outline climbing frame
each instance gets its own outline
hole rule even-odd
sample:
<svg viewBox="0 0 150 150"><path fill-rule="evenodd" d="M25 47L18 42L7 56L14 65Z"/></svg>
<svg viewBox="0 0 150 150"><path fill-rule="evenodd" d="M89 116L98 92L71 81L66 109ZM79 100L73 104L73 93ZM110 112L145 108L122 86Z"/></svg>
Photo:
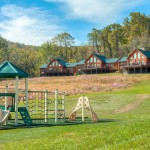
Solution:
<svg viewBox="0 0 150 150"><path fill-rule="evenodd" d="M99 119L97 115L92 108L87 97L85 96L81 96L78 100L77 104L75 108L72 113L71 113L69 117L69 121L73 121L76 120L76 114L78 110L82 109L82 121L84 121L85 116L84 115L84 111L85 109L89 110L91 115L92 121L93 122L98 122Z"/></svg>

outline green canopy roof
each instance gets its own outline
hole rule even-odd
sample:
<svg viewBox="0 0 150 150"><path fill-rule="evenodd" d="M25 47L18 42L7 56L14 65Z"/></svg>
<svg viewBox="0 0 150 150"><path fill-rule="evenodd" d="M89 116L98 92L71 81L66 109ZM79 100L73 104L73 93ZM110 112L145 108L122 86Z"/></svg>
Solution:
<svg viewBox="0 0 150 150"><path fill-rule="evenodd" d="M0 78L15 78L17 76L21 78L25 78L29 76L28 74L13 64L11 62L8 61L4 62L4 63L0 65Z"/></svg>

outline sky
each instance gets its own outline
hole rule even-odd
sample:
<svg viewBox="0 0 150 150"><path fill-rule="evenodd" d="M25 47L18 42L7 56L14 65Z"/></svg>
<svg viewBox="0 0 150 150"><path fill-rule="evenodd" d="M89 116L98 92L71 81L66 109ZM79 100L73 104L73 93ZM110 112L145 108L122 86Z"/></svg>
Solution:
<svg viewBox="0 0 150 150"><path fill-rule="evenodd" d="M60 33L67 32L75 38L75 45L81 45L87 43L87 34L91 32L93 28L100 29L110 24L115 23L122 23L125 17L129 17L130 12L139 12L147 14L145 15L150 15L150 0L0 0L0 35L10 41L17 42L29 45L34 45L39 46L45 42L50 40L55 36Z"/></svg>

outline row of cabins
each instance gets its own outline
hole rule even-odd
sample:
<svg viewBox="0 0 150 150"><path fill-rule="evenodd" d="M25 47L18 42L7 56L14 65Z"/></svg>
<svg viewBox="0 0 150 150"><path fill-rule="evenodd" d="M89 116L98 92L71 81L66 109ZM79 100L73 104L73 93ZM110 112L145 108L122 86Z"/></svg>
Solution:
<svg viewBox="0 0 150 150"><path fill-rule="evenodd" d="M54 59L47 64L42 65L40 68L40 75L43 76L51 76L68 75L72 75L78 73L93 74L102 73L119 71L125 73L123 72L130 73L145 73L150 72L150 51L148 51L140 49L135 49L128 57L118 58L107 58L104 56L97 53L94 53L89 56L86 60L82 60L78 62L74 63L69 63L64 61L60 59Z"/></svg>

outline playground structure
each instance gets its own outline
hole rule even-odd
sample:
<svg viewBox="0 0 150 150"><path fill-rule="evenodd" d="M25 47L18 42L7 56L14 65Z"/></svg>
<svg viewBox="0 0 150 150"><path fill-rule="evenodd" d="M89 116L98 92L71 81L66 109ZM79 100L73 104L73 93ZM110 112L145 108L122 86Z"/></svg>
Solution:
<svg viewBox="0 0 150 150"><path fill-rule="evenodd" d="M15 78L15 89L14 93L10 93L8 92L8 88L6 88L5 93L0 93L2 95L0 95L1 97L5 97L5 112L8 108L8 97L11 97L13 102L15 103L12 103L12 107L15 109L10 111L15 112L15 124L17 127L18 123L18 82L19 78L25 78L25 92L26 106L27 108L28 101L27 103L28 99L28 74L13 64L7 61L3 63L0 67L0 78Z"/></svg>
<svg viewBox="0 0 150 150"><path fill-rule="evenodd" d="M19 89L18 92L18 113L20 113L20 115L18 117L17 124L18 122L20 125L20 120L23 120L23 124L28 125L45 124L49 124L54 123L56 124L60 122L65 122L65 92L60 92L56 89L54 92L50 92L46 90L44 91L28 91L28 101L26 101L25 94L25 92L23 89ZM15 109L16 111L15 104L15 96L16 94L12 91L15 89L9 89L7 85L5 91L6 92L7 91L8 93L0 93L0 101L3 101L3 105L1 102L0 108L4 110L2 111L6 111L9 110L11 114L15 113L16 114ZM10 119L12 120L16 119L16 115L12 115L14 118ZM1 90L3 90L4 92L4 89L0 89ZM27 104L26 102L27 102L29 103Z"/></svg>
<svg viewBox="0 0 150 150"><path fill-rule="evenodd" d="M22 125L27 125L27 126L43 124L43 125L48 124L69 123L66 119L65 104L65 97L66 93L64 92L59 92L57 88L55 91L51 92L47 90L43 91L32 91L28 90L28 74L23 71L10 62L4 62L0 67L0 78L15 78L15 88L9 88L7 84L5 88L0 88L0 125L9 123L9 121L7 122L8 118L12 118L8 120L14 120L14 122L13 122L15 126ZM84 123L84 109L88 109L90 111L92 120L93 122L97 122L98 118L96 114L91 107L87 97L83 96L79 98L78 103L75 109L69 118L69 121L74 121L76 117L76 112L80 109L82 109L82 120ZM25 88L23 89L19 89L19 78L25 78Z"/></svg>
<svg viewBox="0 0 150 150"><path fill-rule="evenodd" d="M75 108L71 114L70 113L69 120L72 121L76 120L76 114L79 109L82 109L82 121L84 122L85 121L85 117L84 113L85 109L89 110L91 115L92 122L98 122L99 120L97 115L93 110L91 106L87 97L85 96L81 96L78 100L77 104Z"/></svg>

